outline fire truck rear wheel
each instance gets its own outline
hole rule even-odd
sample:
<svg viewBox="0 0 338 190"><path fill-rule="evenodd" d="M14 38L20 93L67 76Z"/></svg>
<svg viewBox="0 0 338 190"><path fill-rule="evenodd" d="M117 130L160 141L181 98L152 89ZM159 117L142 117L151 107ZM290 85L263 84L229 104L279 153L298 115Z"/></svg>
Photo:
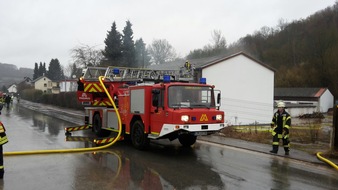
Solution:
<svg viewBox="0 0 338 190"><path fill-rule="evenodd" d="M187 147L193 145L196 141L197 137L195 135L185 134L180 134L178 138L180 143L184 146Z"/></svg>
<svg viewBox="0 0 338 190"><path fill-rule="evenodd" d="M138 120L137 122L136 120L132 126L131 139L133 146L137 148L142 150L148 147L149 143L149 139L148 139L146 134L144 132L144 126L142 122Z"/></svg>

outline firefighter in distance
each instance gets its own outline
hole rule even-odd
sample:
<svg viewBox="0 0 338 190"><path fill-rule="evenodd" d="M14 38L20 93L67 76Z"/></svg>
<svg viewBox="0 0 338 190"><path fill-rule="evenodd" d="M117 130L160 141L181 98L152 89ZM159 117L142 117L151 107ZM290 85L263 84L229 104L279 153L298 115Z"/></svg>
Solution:
<svg viewBox="0 0 338 190"><path fill-rule="evenodd" d="M290 147L289 132L291 124L291 116L285 110L285 102L281 101L277 103L277 107L278 109L274 114L272 119L271 126L272 130L271 130L273 138L272 146L272 150L270 152L275 154L278 152L279 144L280 139L282 139L283 144L285 153L285 155L289 155Z"/></svg>

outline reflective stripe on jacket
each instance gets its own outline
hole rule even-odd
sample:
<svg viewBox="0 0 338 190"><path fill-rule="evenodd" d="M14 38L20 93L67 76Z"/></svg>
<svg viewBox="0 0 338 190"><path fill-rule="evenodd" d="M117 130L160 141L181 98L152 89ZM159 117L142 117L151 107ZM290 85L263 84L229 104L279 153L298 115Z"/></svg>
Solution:
<svg viewBox="0 0 338 190"><path fill-rule="evenodd" d="M1 121L0 124L0 145L3 145L7 143L8 141L8 139L5 132L6 130L3 124L2 123Z"/></svg>
<svg viewBox="0 0 338 190"><path fill-rule="evenodd" d="M277 134L282 134L286 136L288 133L289 135L289 131L291 124L291 117L284 109L283 113L280 114L277 110L277 113L276 111L272 119L271 125L272 127L272 131L271 131L273 136Z"/></svg>

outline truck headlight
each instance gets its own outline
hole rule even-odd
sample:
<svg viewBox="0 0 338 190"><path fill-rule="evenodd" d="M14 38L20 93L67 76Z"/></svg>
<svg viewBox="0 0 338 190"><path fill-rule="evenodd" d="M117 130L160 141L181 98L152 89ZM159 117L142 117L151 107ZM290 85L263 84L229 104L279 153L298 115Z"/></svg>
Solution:
<svg viewBox="0 0 338 190"><path fill-rule="evenodd" d="M221 121L222 120L222 116L223 115L220 114L216 115L216 119L217 121Z"/></svg>
<svg viewBox="0 0 338 190"><path fill-rule="evenodd" d="M187 115L182 115L181 117L181 121L186 122L190 121L189 120L189 116Z"/></svg>

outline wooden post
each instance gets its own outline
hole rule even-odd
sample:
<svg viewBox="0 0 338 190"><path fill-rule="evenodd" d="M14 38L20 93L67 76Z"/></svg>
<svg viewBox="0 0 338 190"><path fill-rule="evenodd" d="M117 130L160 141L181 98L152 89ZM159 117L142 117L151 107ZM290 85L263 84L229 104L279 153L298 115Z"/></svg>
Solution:
<svg viewBox="0 0 338 190"><path fill-rule="evenodd" d="M337 150L338 148L338 104L335 104L333 112L333 130L332 134L331 143L332 143L331 150Z"/></svg>

